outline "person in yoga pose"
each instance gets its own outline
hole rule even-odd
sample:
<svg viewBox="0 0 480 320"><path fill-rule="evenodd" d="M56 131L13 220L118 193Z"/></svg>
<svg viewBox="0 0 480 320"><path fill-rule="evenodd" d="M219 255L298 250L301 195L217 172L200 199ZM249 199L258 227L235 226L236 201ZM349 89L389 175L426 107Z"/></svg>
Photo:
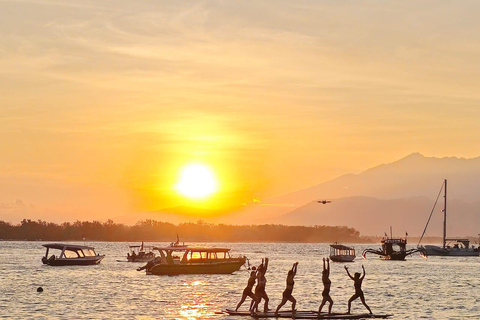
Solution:
<svg viewBox="0 0 480 320"><path fill-rule="evenodd" d="M292 269L288 271L288 273L286 281L286 288L283 293L283 298L281 302L276 309L275 313L278 317L278 313L280 309L287 301L291 301L292 303L292 312L295 312L296 300L293 296L292 294L294 285L294 278L297 272L298 264L296 261L293 265Z"/></svg>
<svg viewBox="0 0 480 320"><path fill-rule="evenodd" d="M255 270L252 270L250 274L246 288L243 291L242 297L235 310L236 312L246 299L248 297L252 298L252 300L254 303L257 299L252 290L254 285L255 284L257 275Z"/></svg>
<svg viewBox="0 0 480 320"><path fill-rule="evenodd" d="M268 266L268 258L262 259L262 263L257 269L257 285L255 289L255 293L256 299L255 303L253 300L252 302L250 310L252 312L258 311L258 306L262 299L262 297L265 301L264 308L264 312L268 312L268 306L269 298L265 291L266 281L265 273L266 273Z"/></svg>
<svg viewBox="0 0 480 320"><path fill-rule="evenodd" d="M333 301L331 297L330 296L331 280L329 279L330 269L329 259L327 258L328 259L323 258L323 263L322 280L324 287L324 289L322 293L322 297L323 297L318 313L320 314L324 305L328 302L329 302L328 314L331 314L332 307L333 305Z"/></svg>
<svg viewBox="0 0 480 320"><path fill-rule="evenodd" d="M362 264L363 274L362 276L360 276L360 273L356 272L353 278L349 272L347 267L345 265L345 269L349 277L354 281L355 293L348 301L348 310L347 314L350 314L351 308L351 304L355 299L360 298L362 303L366 307L370 314L372 314L372 312L368 305L367 305L365 301L364 294L361 288L363 280L365 276L365 269L363 265Z"/></svg>

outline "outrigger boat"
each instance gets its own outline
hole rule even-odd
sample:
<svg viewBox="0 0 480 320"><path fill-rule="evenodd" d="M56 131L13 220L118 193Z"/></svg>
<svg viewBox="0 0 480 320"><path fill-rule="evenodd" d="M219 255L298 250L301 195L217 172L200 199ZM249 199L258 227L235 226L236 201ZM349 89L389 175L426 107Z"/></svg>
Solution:
<svg viewBox="0 0 480 320"><path fill-rule="evenodd" d="M332 313L330 314L323 312L319 314L317 311L294 311L296 312L288 311L280 311L277 316L274 312L256 312L252 313L249 311L236 311L231 309L227 309L222 312L224 312L231 316L247 316L255 318L276 318L311 319L372 319L370 318L384 319L388 318L392 316L391 314L367 314L369 313L361 314Z"/></svg>
<svg viewBox="0 0 480 320"><path fill-rule="evenodd" d="M366 254L371 253L376 254L380 256L385 260L405 260L406 256L410 255L414 253L419 252L423 256L427 255L423 248L406 249L407 242L407 238L396 238L385 236L381 241L382 248L378 250L372 249L365 249L362 254L362 258L366 259Z"/></svg>
<svg viewBox="0 0 480 320"><path fill-rule="evenodd" d="M444 206L443 210L444 215L443 226L443 239L442 246L432 245L426 245L422 246L418 245L419 248L423 248L429 256L479 256L480 252L480 244L478 248L470 247L470 240L465 238L447 238L446 235L447 207L447 180L445 179L440 190L439 197L443 188L444 191ZM423 238L434 210L432 210L421 237L419 241L419 245ZM438 200L438 196L435 203L436 204Z"/></svg>
<svg viewBox="0 0 480 320"><path fill-rule="evenodd" d="M153 246L144 246L143 240L141 245L133 245L129 246L130 251L131 252L127 253L127 258L128 262L147 262L155 258L155 253L151 250L153 250Z"/></svg>
<svg viewBox="0 0 480 320"><path fill-rule="evenodd" d="M244 265L247 259L245 256L236 258L230 256L230 249L226 248L207 247L183 245L178 244L178 239L177 242L165 247L156 247L152 250L158 251L159 255L155 259L150 261L144 266L137 269L137 271L146 270L146 275L168 275L191 274L230 274L240 269L241 266Z"/></svg>
<svg viewBox="0 0 480 320"><path fill-rule="evenodd" d="M343 245L337 244L339 243L335 243L331 245L330 246L330 259L335 262L353 262L356 256L354 248Z"/></svg>
<svg viewBox="0 0 480 320"><path fill-rule="evenodd" d="M42 259L43 264L46 264L52 266L60 266L83 265L94 265L99 264L101 260L106 256L104 255L100 255L96 253L94 248L89 246L85 246L69 244L55 243L47 244L42 245L47 249L45 255ZM59 250L59 255L52 254L49 258L49 253L50 249Z"/></svg>

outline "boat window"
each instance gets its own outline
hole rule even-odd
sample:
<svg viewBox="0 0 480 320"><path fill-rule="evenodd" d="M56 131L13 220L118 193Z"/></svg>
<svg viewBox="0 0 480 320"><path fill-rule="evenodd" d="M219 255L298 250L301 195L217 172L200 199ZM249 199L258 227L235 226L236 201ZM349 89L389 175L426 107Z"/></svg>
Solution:
<svg viewBox="0 0 480 320"><path fill-rule="evenodd" d="M226 257L226 252L218 252L217 255L218 259L225 259Z"/></svg>
<svg viewBox="0 0 480 320"><path fill-rule="evenodd" d="M216 258L216 253L214 252L208 252L207 255L207 259L216 259L217 257Z"/></svg>
<svg viewBox="0 0 480 320"><path fill-rule="evenodd" d="M84 249L83 252L85 256L94 256L96 255L94 251L91 249Z"/></svg>
<svg viewBox="0 0 480 320"><path fill-rule="evenodd" d="M82 250L78 250L80 251L77 251L78 256L84 258L82 257L86 257L85 256Z"/></svg>
<svg viewBox="0 0 480 320"><path fill-rule="evenodd" d="M64 256L67 258L78 258L79 256L77 252L72 250L65 250L64 252Z"/></svg>
<svg viewBox="0 0 480 320"><path fill-rule="evenodd" d="M193 259L206 259L206 252L191 252L191 254L190 258Z"/></svg>

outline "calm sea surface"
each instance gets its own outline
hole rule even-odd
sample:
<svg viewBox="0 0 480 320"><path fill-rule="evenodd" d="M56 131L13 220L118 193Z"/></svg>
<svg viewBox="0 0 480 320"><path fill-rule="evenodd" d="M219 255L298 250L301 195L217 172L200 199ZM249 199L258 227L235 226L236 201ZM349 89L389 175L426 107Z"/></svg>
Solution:
<svg viewBox="0 0 480 320"><path fill-rule="evenodd" d="M222 309L236 307L248 278L249 273L244 269L231 275L208 275L148 276L134 270L143 263L116 262L125 259L129 243L102 242L86 243L95 247L98 253L107 255L99 266L51 267L42 265L41 258L44 253L43 242L0 242L0 318L29 319L241 319L219 314ZM363 284L366 300L374 313L394 313L393 319L480 319L480 258L454 258L430 257L426 261L418 255L410 256L406 262L384 261L373 255L364 260L359 256L366 247L376 248L380 245L354 245L357 251L357 260L347 265L352 273L360 270L363 262L367 274ZM293 295L297 300L297 310L317 310L321 300L322 285L321 281L322 257L328 256L329 246L324 244L258 243L209 243L208 246L231 247L233 255L245 255L257 266L263 257L270 257L270 263L267 275L267 292L273 309L281 300L287 272L295 261L299 262ZM344 264L333 263L331 269L333 312L346 312L348 298L354 293L353 282L347 276L343 268ZM366 311L358 299L353 303L352 314ZM44 292L36 293L38 286L43 286ZM241 309L248 309L248 299ZM283 308L290 308L289 302Z"/></svg>

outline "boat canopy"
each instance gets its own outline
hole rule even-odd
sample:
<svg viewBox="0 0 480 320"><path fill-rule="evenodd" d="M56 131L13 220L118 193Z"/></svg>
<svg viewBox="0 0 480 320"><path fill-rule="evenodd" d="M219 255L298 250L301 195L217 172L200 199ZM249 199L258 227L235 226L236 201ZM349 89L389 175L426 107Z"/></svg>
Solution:
<svg viewBox="0 0 480 320"><path fill-rule="evenodd" d="M382 240L382 243L388 244L392 244L405 245L407 243L406 239L400 238L387 238Z"/></svg>
<svg viewBox="0 0 480 320"><path fill-rule="evenodd" d="M158 247L154 247L153 250L163 251L161 250L170 251L189 251L214 252L229 252L230 250L229 248L225 248L207 247L203 247L197 246L199 247L191 246L187 246L180 245L176 246Z"/></svg>
<svg viewBox="0 0 480 320"><path fill-rule="evenodd" d="M338 250L355 250L351 247L350 247L343 245L336 244L333 244L329 246L331 247Z"/></svg>
<svg viewBox="0 0 480 320"><path fill-rule="evenodd" d="M50 249L57 249L61 250L65 248L67 250L81 250L85 249L90 250L94 250L94 247L77 245L68 244L56 243L53 243L49 244L44 244L43 246Z"/></svg>
<svg viewBox="0 0 480 320"><path fill-rule="evenodd" d="M470 240L468 239L451 238L450 238L445 239L446 242L454 242L463 244L465 247L466 248L468 249L470 245Z"/></svg>

